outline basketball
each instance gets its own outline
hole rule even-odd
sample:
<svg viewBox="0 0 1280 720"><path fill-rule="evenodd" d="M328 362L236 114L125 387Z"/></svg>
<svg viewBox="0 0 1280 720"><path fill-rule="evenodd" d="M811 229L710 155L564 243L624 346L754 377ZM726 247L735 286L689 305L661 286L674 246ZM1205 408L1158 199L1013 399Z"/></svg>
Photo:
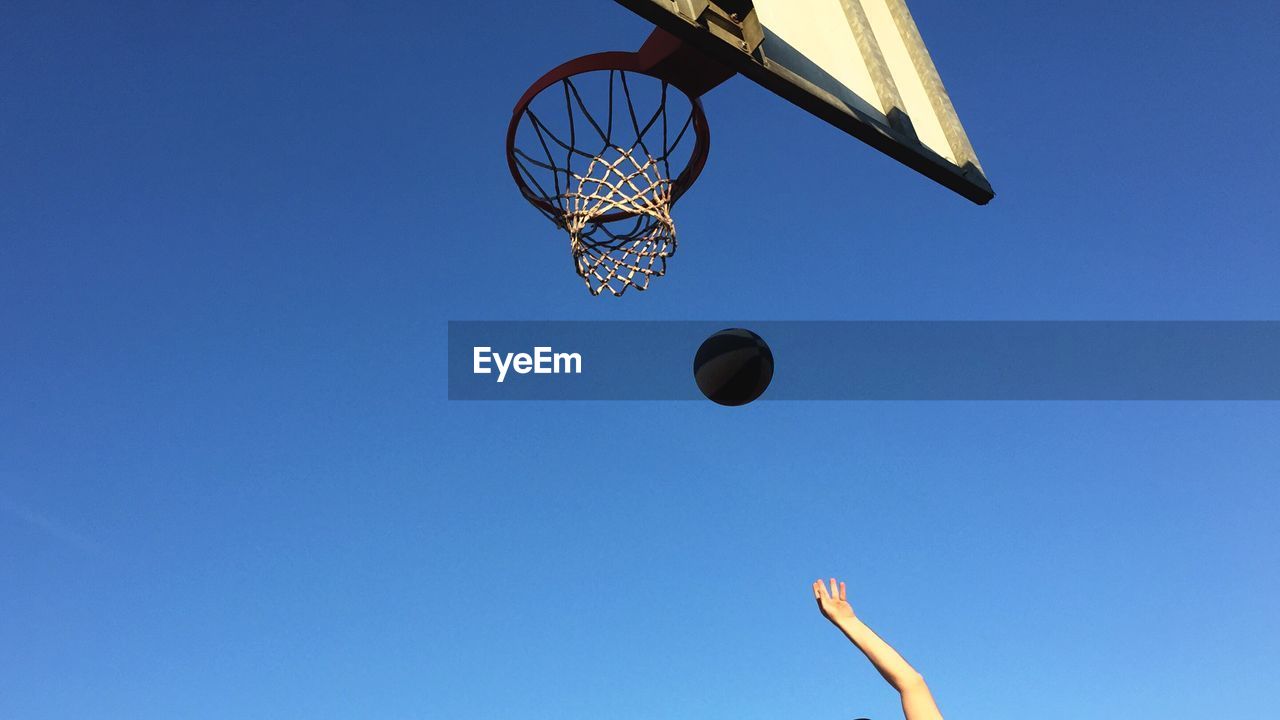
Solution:
<svg viewBox="0 0 1280 720"><path fill-rule="evenodd" d="M749 330L737 328L719 331L706 339L699 348L694 359L694 378L699 389L707 398L720 405L737 406L748 404L761 396L770 384L774 369L774 362L771 350L762 338Z"/></svg>

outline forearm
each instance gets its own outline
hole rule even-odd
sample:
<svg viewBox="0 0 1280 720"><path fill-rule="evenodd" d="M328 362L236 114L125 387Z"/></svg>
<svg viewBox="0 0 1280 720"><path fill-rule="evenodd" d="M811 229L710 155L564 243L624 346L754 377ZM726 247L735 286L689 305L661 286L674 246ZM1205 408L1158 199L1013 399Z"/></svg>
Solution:
<svg viewBox="0 0 1280 720"><path fill-rule="evenodd" d="M855 618L835 623L845 636L864 654L882 676L900 693L915 689L924 684L922 676L898 653L859 619Z"/></svg>

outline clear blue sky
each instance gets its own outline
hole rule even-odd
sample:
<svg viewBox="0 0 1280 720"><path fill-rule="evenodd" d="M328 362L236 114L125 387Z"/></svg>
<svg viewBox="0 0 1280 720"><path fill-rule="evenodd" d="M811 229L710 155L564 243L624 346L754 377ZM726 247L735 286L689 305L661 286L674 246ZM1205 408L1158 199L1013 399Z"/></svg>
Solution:
<svg viewBox="0 0 1280 720"><path fill-rule="evenodd" d="M1279 319L1277 7L1274 3L972 3L912 0L916 17L999 195L978 209L737 78L705 99L715 141L708 172L678 208L682 245L669 274L644 295L591 299L571 272L565 240L514 193L500 146L512 103L542 71L578 53L637 47L647 27L615 2L532 3L184 3L3 3L0 21L0 718L180 718L755 719L895 717L894 695L816 613L807 583L820 574L846 577L857 609L927 675L948 718L1269 717L1280 663L1280 442L1280 408L1274 403L763 403L731 411L705 403L447 403L444 335L448 319Z"/></svg>

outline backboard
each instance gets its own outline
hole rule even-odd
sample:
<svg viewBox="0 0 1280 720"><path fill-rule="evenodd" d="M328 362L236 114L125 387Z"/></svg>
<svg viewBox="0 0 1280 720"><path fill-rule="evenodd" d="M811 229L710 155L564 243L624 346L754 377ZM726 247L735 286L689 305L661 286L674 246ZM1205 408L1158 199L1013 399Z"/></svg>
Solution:
<svg viewBox="0 0 1280 720"><path fill-rule="evenodd" d="M975 203L986 204L994 195L904 0L616 0L623 5L717 61Z"/></svg>

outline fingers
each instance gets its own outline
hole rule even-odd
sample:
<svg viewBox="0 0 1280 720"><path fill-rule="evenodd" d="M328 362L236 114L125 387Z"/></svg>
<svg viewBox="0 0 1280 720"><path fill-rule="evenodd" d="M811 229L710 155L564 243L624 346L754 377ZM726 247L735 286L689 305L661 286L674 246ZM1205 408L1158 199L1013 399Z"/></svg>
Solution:
<svg viewBox="0 0 1280 720"><path fill-rule="evenodd" d="M815 581L812 586L814 592L814 596L816 600L831 599L846 601L847 597L846 583L842 582L838 582L834 577L829 579L830 586L828 590L827 582L820 580Z"/></svg>
<svg viewBox="0 0 1280 720"><path fill-rule="evenodd" d="M820 580L814 582L814 588L815 598L819 600L828 599L830 598L824 583Z"/></svg>

